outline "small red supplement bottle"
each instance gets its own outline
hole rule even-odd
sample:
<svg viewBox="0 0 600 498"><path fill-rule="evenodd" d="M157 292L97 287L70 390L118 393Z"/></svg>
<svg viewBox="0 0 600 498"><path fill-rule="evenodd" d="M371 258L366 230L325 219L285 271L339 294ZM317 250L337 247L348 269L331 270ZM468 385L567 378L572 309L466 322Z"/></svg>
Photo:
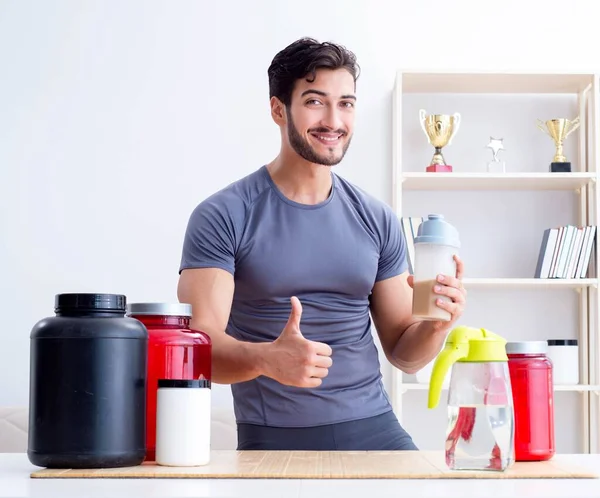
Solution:
<svg viewBox="0 0 600 498"><path fill-rule="evenodd" d="M128 316L138 320L144 324L149 333L146 412L146 461L156 461L156 420L158 379L181 380L211 380L211 339L205 332L190 329L192 310L191 305L182 303L131 303L128 307Z"/></svg>
<svg viewBox="0 0 600 498"><path fill-rule="evenodd" d="M548 345L546 341L507 342L506 347L513 396L515 419L515 461L542 461L551 459L555 453L554 410L552 364L546 353Z"/></svg>

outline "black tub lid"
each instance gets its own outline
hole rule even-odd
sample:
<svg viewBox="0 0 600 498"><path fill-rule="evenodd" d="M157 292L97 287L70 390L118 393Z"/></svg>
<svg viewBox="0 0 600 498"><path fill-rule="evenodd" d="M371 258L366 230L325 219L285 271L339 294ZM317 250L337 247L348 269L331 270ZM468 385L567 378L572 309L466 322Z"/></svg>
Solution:
<svg viewBox="0 0 600 498"><path fill-rule="evenodd" d="M207 379L196 379L192 380L182 379L158 379L158 387L161 388L211 388L211 381Z"/></svg>
<svg viewBox="0 0 600 498"><path fill-rule="evenodd" d="M95 293L62 293L55 296L55 311L68 310L113 311L126 312L126 296L121 294Z"/></svg>

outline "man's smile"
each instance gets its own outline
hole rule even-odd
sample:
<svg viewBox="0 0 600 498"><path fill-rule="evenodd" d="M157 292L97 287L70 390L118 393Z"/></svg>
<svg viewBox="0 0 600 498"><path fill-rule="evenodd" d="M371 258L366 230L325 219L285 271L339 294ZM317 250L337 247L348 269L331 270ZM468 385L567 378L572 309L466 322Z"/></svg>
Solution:
<svg viewBox="0 0 600 498"><path fill-rule="evenodd" d="M333 145L338 144L343 136L343 134L339 133L329 133L311 132L310 135L320 142L326 145Z"/></svg>

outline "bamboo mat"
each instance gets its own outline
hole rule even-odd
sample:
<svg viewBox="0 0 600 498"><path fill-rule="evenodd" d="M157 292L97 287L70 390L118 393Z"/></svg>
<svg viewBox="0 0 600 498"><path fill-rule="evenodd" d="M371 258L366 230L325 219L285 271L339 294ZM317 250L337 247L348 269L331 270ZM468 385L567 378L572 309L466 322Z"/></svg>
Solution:
<svg viewBox="0 0 600 498"><path fill-rule="evenodd" d="M375 451L371 452L351 451L330 452L308 451L234 451L212 451L209 465L194 467L167 467L148 462L136 467L105 469L43 469L32 473L31 478L222 478L317 479L389 479L476 478L507 479L542 478L599 478L599 474L570 463L568 455L556 455L552 460L544 462L515 462L506 472L478 471L451 471L446 467L443 453L419 451Z"/></svg>

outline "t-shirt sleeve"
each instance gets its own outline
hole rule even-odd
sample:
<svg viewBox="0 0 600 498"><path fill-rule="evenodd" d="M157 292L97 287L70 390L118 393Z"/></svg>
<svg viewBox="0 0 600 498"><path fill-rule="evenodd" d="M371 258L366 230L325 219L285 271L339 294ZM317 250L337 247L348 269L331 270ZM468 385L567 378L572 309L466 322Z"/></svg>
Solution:
<svg viewBox="0 0 600 498"><path fill-rule="evenodd" d="M384 212L381 234L381 248L376 281L387 279L400 274L406 271L408 267L406 241L399 221L392 209L386 208Z"/></svg>
<svg viewBox="0 0 600 498"><path fill-rule="evenodd" d="M189 219L184 238L179 274L183 269L196 268L219 268L234 274L235 270L235 258L237 243L237 232L236 227L240 225L238 218L243 215L236 202L230 203L227 198L214 196L204 201L195 208Z"/></svg>

